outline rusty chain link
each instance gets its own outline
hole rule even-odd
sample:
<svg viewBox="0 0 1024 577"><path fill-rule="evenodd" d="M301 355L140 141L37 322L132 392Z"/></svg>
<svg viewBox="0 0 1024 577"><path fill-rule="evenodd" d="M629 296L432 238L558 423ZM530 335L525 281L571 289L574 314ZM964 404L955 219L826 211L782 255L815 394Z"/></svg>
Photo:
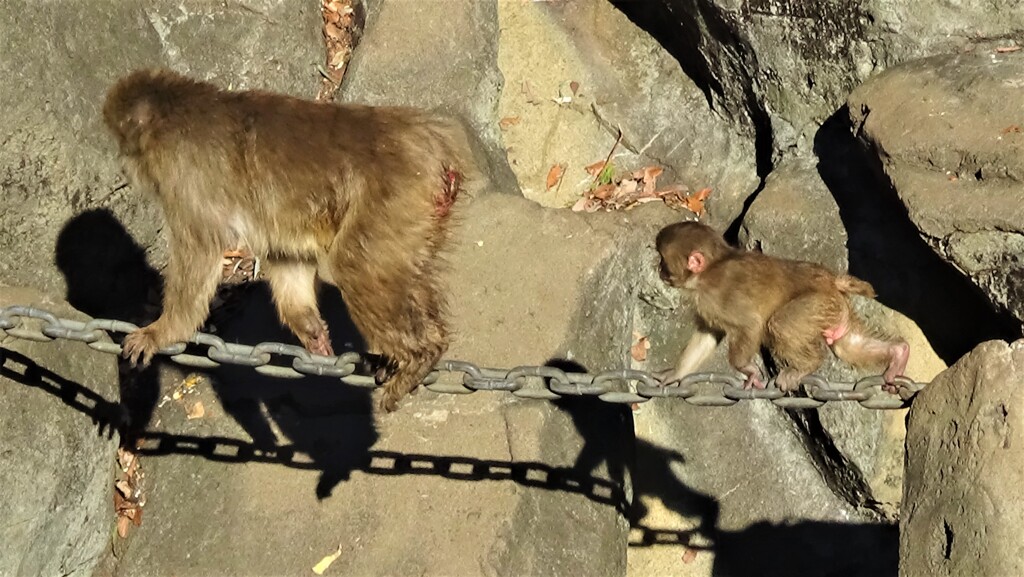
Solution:
<svg viewBox="0 0 1024 577"><path fill-rule="evenodd" d="M519 366L510 370L481 367L465 361L444 360L422 381L427 390L448 394L467 394L479 391L507 391L519 398L549 400L570 396L594 396L606 402L626 404L643 403L653 398L674 397L699 406L731 406L742 400L765 399L784 409L813 409L834 401L854 401L868 409L896 409L908 406L913 396L926 385L903 377L897 379L898 395L884 391L882 376L867 377L855 382L832 382L812 374L801 381L806 396L787 396L770 381L766 389L743 389L741 376L723 373L695 373L663 386L652 373L631 369L615 369L594 374L564 371L550 366ZM301 346L267 342L253 346L227 342L215 335L197 332L188 343L206 348L205 354L186 352L186 343L177 343L159 351L179 364L199 368L212 368L225 364L247 366L264 375L281 378L298 378L309 375L337 378L350 385L369 388L378 387L373 377L356 373L364 356L353 351L332 357L314 355ZM87 322L61 318L44 309L16 305L0 308L0 333L23 339L44 342L60 339L83 342L95 350L120 355L122 346L102 339L112 333L130 333L139 327L128 322L98 318ZM26 326L25 319L41 321L40 329Z"/></svg>

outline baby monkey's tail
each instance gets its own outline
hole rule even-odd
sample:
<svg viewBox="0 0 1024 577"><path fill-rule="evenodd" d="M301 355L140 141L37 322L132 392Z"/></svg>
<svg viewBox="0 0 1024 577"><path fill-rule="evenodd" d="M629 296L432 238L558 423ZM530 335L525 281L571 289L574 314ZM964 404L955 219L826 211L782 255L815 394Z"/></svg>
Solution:
<svg viewBox="0 0 1024 577"><path fill-rule="evenodd" d="M835 281L835 285L838 290L845 294L851 294L864 296L870 298L874 298L876 294L872 286L867 282L849 275L838 275Z"/></svg>

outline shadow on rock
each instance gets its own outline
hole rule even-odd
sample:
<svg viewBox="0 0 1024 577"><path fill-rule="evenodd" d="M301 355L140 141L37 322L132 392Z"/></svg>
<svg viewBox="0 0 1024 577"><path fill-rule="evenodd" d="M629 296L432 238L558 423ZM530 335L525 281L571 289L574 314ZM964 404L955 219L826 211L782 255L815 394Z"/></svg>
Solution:
<svg viewBox="0 0 1024 577"><path fill-rule="evenodd" d="M620 488L621 501L614 504L622 516L629 516L629 505L625 489L631 481L631 471L633 462L634 431L632 413L627 405L605 402L593 396L565 396L552 402L556 407L568 415L581 438L583 444L571 468L578 476L603 476ZM546 365L568 372L587 372L583 366L575 362L561 359L548 360Z"/></svg>
<svg viewBox="0 0 1024 577"><path fill-rule="evenodd" d="M899 539L897 526L884 524L848 524L813 521L801 521L788 524L760 522L738 532L720 531L714 545L715 559L712 574L716 576L746 577L895 577L898 572Z"/></svg>
<svg viewBox="0 0 1024 577"><path fill-rule="evenodd" d="M937 353L947 364L951 364L983 341L994 339L1011 340L1020 336L1017 326L1010 317L997 313L982 292L967 278L933 251L920 236L884 172L878 159L868 154L850 131L847 111L845 107L834 114L817 132L814 145L820 176L835 198L848 236L849 263L850 273L871 283L877 291L879 302L910 317L921 329Z"/></svg>
<svg viewBox="0 0 1024 577"><path fill-rule="evenodd" d="M370 448L377 440L370 389L347 385L333 377L305 377L297 379L283 379L263 375L245 366L224 365L209 371L213 387L227 413L233 417L253 439L255 448L262 451L274 450L280 445L267 417L273 421L283 435L293 443L292 450L308 454L322 474L316 489L318 498L327 498L337 484L348 478L351 471L365 463ZM281 342L298 345L297 337L279 324L268 286L264 283L254 283L236 291L223 313L214 318L219 336L226 341L253 344L261 342ZM333 287L322 286L318 298L323 316L330 328L332 344L337 352L364 351L364 345L348 314L340 295Z"/></svg>
<svg viewBox="0 0 1024 577"><path fill-rule="evenodd" d="M315 492L319 498L327 497L338 483L347 478L353 468L364 462L376 438L370 390L345 385L332 378L281 379L262 375L247 367L225 365L207 372L213 389L225 410L253 438L252 451L274 451L280 446L273 424L293 443L289 450L309 455L315 468L323 472ZM113 318L144 326L158 317L162 286L161 275L146 263L145 253L109 210L90 210L68 221L59 236L56 248L56 263L66 278L68 302L94 318ZM297 344L297 339L279 323L265 283L254 283L220 291L225 304L211 317L219 336L226 341L253 344L269 340ZM172 362L158 358L145 370L132 369L123 359L119 360L122 416L112 424L121 430L123 445L134 445L137 439L145 439L163 382L173 387L178 378ZM335 351L362 350L364 346L337 291L332 287L324 287L319 296L323 314L331 329Z"/></svg>
<svg viewBox="0 0 1024 577"><path fill-rule="evenodd" d="M55 262L65 279L67 301L75 308L94 318L109 318L128 322L141 326L157 319L162 291L161 275L147 264L145 249L136 244L128 232L110 211L96 208L78 215L67 222L56 239ZM121 411L106 424L120 431L122 445L127 446L148 426L159 397L159 369L164 360L159 357L146 369L133 369L127 361L118 357L119 386ZM125 335L111 334L118 343Z"/></svg>
<svg viewBox="0 0 1024 577"><path fill-rule="evenodd" d="M155 431L140 432L134 453L144 456L188 455L224 463L261 463L278 465L293 469L323 471L321 487L329 492L338 477L357 470L369 475L396 476L402 475L435 476L460 481L510 481L519 485L582 495L593 501L610 506L619 506L625 498L620 484L607 479L582 474L573 467L555 467L542 462L492 460L469 457L417 454L378 450L353 450L353 446L364 447L371 441L355 438L340 440L336 437L373 429L340 426L345 430L324 430L340 424L329 420L311 426L305 422L301 441L288 444L276 444L272 441L256 442L223 436L197 436ZM0 348L0 375L13 381L45 391L76 411L88 416L102 427L118 409L118 404L81 385L41 367L31 359L17 352ZM303 411L315 421L317 413L332 417L331 407L321 406L319 410ZM274 413L284 412L291 403L283 401ZM295 430L288 421L283 425L281 429ZM320 449L313 447L318 440L324 444Z"/></svg>

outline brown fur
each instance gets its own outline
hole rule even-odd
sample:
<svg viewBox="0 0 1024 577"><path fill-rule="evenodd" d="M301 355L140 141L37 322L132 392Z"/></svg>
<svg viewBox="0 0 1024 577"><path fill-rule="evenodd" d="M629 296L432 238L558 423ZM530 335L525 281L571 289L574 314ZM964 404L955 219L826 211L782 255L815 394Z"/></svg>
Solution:
<svg viewBox="0 0 1024 577"><path fill-rule="evenodd" d="M229 92L166 70L142 70L121 79L107 94L103 118L115 136L134 182L151 188L163 205L171 246L163 312L158 320L126 337L124 356L147 363L158 349L189 338L205 319L219 279L222 249L243 246L267 261L267 273L281 321L296 334L307 349L320 354L333 354L326 326L318 310L314 289L317 277L338 286L369 349L387 359L376 376L384 384L383 407L393 411L399 399L416 387L448 348L444 289L440 280L441 254L449 239L450 211L461 185L478 178L467 136L459 122L417 109L319 103L262 91Z"/></svg>
<svg viewBox="0 0 1024 577"><path fill-rule="evenodd" d="M668 285L693 290L696 315L708 331L728 338L730 365L747 375L746 386L761 387L760 372L753 361L761 346L766 345L782 370L775 382L784 390L797 389L800 380L818 368L825 358L825 345L830 344L837 356L855 366L886 367L885 378L889 385L905 370L909 349L904 341L888 341L870 333L852 309L848 296L855 294L873 298L875 293L870 284L849 275L837 275L817 264L769 257L760 253L741 251L731 247L709 227L692 221L665 226L657 235L657 248L661 256L660 273ZM673 380L685 375L673 374Z"/></svg>

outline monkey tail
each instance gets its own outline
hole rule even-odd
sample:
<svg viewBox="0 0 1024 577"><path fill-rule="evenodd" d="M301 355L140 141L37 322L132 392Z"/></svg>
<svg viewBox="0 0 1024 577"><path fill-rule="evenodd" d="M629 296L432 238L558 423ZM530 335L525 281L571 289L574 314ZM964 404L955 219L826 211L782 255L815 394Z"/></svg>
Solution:
<svg viewBox="0 0 1024 577"><path fill-rule="evenodd" d="M838 290L845 294L851 294L864 296L870 298L874 298L877 294L870 283L849 275L838 275L835 281L835 285Z"/></svg>

